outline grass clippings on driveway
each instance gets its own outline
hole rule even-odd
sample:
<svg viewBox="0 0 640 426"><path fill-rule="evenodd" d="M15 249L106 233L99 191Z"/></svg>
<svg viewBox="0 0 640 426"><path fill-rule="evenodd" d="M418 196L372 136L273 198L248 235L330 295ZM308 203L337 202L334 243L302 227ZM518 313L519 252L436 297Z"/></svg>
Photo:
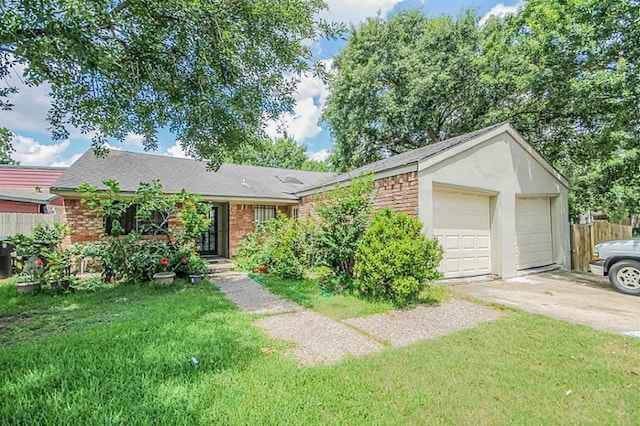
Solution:
<svg viewBox="0 0 640 426"><path fill-rule="evenodd" d="M269 339L251 323L257 318L240 311L209 283L195 288L178 285L159 290L144 286L123 286L67 295L18 296L13 285L0 284L0 402L0 424L218 424L241 425L298 424L640 424L640 340L604 332L518 311L475 327L399 349L387 349L372 355L347 359L333 366L301 367L281 354L288 348L283 342Z"/></svg>

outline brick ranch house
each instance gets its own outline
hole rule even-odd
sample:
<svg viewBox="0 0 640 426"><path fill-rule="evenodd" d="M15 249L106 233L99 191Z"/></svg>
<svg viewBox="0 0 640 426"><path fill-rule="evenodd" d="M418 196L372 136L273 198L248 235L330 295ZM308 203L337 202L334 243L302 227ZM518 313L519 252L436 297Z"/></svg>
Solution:
<svg viewBox="0 0 640 426"><path fill-rule="evenodd" d="M217 172L207 172L205 163L194 160L117 151L104 158L96 158L91 150L73 164L51 187L51 192L64 196L66 220L74 223L73 242L95 241L103 232L103 219L96 216L83 205L76 190L81 183L89 183L102 188L102 180L117 179L123 192L135 192L139 183L159 179L167 193L176 193L183 189L198 194L213 205L211 230L200 240L202 252L226 257L233 256L241 239L254 229L254 222L273 217L277 210L294 217L312 214L317 196L339 185L348 185L351 178L364 173L373 173L374 183L372 198L375 210L388 206L419 218L425 226L426 235L437 237L444 249L444 258L440 267L446 278L465 277L491 274L506 278L515 276L522 270L552 265L568 268L570 260L568 208L568 185L566 179L532 148L510 124L503 123L390 157L343 174L224 164Z"/></svg>

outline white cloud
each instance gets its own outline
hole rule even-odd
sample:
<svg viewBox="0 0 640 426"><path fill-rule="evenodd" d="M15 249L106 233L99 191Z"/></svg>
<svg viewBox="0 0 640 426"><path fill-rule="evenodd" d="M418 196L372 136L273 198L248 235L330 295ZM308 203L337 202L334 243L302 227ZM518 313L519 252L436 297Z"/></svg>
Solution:
<svg viewBox="0 0 640 426"><path fill-rule="evenodd" d="M293 114L284 114L277 120L269 122L265 130L268 136L272 138L276 138L281 135L284 131L296 141L301 142L308 138L312 138L321 132L322 128L318 124L325 103L329 92L322 79L316 76L307 74L302 76L298 84L295 96L296 104L295 103ZM328 71L332 64L332 59L320 61Z"/></svg>
<svg viewBox="0 0 640 426"><path fill-rule="evenodd" d="M65 159L62 154L72 144L68 139L57 144L43 144L30 137L19 135L14 135L12 142L15 151L11 155L13 159L18 161L24 165L39 165L48 166L57 163L65 163L71 160L70 158Z"/></svg>
<svg viewBox="0 0 640 426"><path fill-rule="evenodd" d="M498 3L488 12L479 20L478 25L482 26L486 23L490 16L496 16L501 17L509 14L513 14L517 12L521 4L519 3L513 6L507 6L502 3Z"/></svg>
<svg viewBox="0 0 640 426"><path fill-rule="evenodd" d="M104 146L104 148L106 148L110 150L123 151L125 149L118 145L112 145L108 143L105 143Z"/></svg>
<svg viewBox="0 0 640 426"><path fill-rule="evenodd" d="M142 135L134 133L129 132L126 136L123 142L125 145L129 145L142 148L143 146L144 135Z"/></svg>
<svg viewBox="0 0 640 426"><path fill-rule="evenodd" d="M356 24L362 21L366 18L375 16L379 11L384 18L398 3L400 3L404 0L327 0L328 9L320 13L320 17L328 21L351 23Z"/></svg>
<svg viewBox="0 0 640 426"><path fill-rule="evenodd" d="M18 89L17 93L9 95L8 101L14 105L10 111L0 111L0 127L5 127L10 129L15 132L24 131L30 132L47 133L47 129L49 125L46 120L46 116L51 104L51 98L48 94L50 90L50 85L44 83L38 86L27 86L24 82L22 77L25 66L19 63L6 78L5 81L8 86L14 86Z"/></svg>
<svg viewBox="0 0 640 426"><path fill-rule="evenodd" d="M328 157L330 153L328 149L322 149L316 152L308 152L307 155L310 160L321 161L325 161Z"/></svg>
<svg viewBox="0 0 640 426"><path fill-rule="evenodd" d="M179 140L177 140L174 145L173 145L167 149L164 155L173 157L184 158L190 158L183 149Z"/></svg>
<svg viewBox="0 0 640 426"><path fill-rule="evenodd" d="M84 153L77 153L79 154L75 154L68 158L58 161L52 163L51 166L58 167L67 167L71 165L80 158L83 154Z"/></svg>

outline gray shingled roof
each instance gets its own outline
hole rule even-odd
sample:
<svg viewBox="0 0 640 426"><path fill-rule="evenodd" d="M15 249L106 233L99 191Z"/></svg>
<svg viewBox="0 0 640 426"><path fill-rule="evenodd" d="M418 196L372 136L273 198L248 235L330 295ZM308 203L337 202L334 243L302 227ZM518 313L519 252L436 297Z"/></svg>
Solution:
<svg viewBox="0 0 640 426"><path fill-rule="evenodd" d="M337 173L316 172L241 165L223 164L217 172L207 171L205 162L197 160L145 154L114 150L105 158L99 158L94 155L93 150L89 150L52 184L51 191L56 192L74 190L83 183L88 183L96 186L100 189L105 189L102 181L115 178L120 184L121 191L134 192L138 187L140 182L149 182L159 178L166 193L177 193L184 189L189 192L209 197L232 198L288 199L297 200L293 193L305 186L318 184L324 180L334 177ZM303 184L282 182L278 177L290 176L299 179Z"/></svg>
<svg viewBox="0 0 640 426"><path fill-rule="evenodd" d="M415 163L428 158L462 143L474 139L490 132L506 124L504 122L472 132L461 135L432 144L406 152L392 156L333 177L321 182L312 183L303 187L298 190L299 193L321 187L332 186L337 183L349 180L353 177L372 172L380 172L393 169Z"/></svg>

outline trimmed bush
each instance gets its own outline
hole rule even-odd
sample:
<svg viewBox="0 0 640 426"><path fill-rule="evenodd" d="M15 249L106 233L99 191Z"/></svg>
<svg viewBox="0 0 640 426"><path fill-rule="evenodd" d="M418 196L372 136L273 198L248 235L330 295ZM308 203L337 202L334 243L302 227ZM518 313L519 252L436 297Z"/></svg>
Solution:
<svg viewBox="0 0 640 426"><path fill-rule="evenodd" d="M367 298L390 301L398 306L405 306L415 301L426 282L441 277L437 269L442 257L442 250L437 241L426 237L422 230L423 225L419 220L403 213L396 213L388 207L375 213L356 250L354 271L359 292Z"/></svg>

